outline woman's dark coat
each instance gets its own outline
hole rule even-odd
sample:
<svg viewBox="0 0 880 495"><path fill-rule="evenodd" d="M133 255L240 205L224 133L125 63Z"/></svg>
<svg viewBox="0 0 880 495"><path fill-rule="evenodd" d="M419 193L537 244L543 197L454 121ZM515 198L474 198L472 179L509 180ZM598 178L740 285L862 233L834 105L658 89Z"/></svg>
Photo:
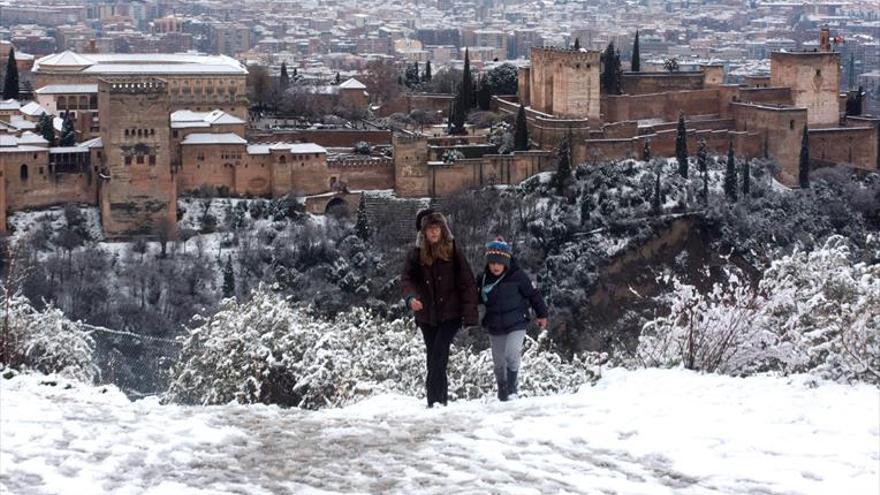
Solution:
<svg viewBox="0 0 880 495"><path fill-rule="evenodd" d="M416 322L431 325L436 325L443 321L462 320L464 326L474 326L478 324L477 291L473 273L463 253L453 245L453 257L448 261L436 260L430 265L421 263L418 246L412 249L407 258L401 277L401 288L404 299L408 302L413 297L418 298L423 305L423 309L414 313Z"/></svg>

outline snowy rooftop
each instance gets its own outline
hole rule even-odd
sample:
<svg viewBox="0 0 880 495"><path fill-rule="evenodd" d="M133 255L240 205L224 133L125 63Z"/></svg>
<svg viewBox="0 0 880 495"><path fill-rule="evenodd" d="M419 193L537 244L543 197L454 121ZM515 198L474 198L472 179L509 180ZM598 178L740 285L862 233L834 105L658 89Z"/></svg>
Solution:
<svg viewBox="0 0 880 495"><path fill-rule="evenodd" d="M313 143L275 143L271 144L260 144L248 145L247 152L252 155L263 154L268 154L272 151L282 151L287 150L294 154L300 154L313 153L326 154L327 152L326 148Z"/></svg>
<svg viewBox="0 0 880 495"><path fill-rule="evenodd" d="M243 124L246 122L241 119L220 110L216 110L209 112L196 112L188 110L179 110L171 113L171 128L209 127L212 125L226 125Z"/></svg>
<svg viewBox="0 0 880 495"><path fill-rule="evenodd" d="M68 51L40 58L34 63L33 72L59 71L92 74L140 74L215 74L228 75L247 74L245 67L233 58L223 55L181 54L79 54Z"/></svg>
<svg viewBox="0 0 880 495"><path fill-rule="evenodd" d="M38 116L48 112L48 111L36 102L32 101L26 104L19 109L20 113L31 116Z"/></svg>
<svg viewBox="0 0 880 495"><path fill-rule="evenodd" d="M192 145L199 144L203 145L212 144L227 144L244 145L248 143L244 138L233 133L194 133L192 134L188 134L181 143L183 145Z"/></svg>
<svg viewBox="0 0 880 495"><path fill-rule="evenodd" d="M44 86L34 91L35 93L44 95L65 94L97 94L98 90L98 84L53 84L51 85Z"/></svg>
<svg viewBox="0 0 880 495"><path fill-rule="evenodd" d="M13 99L6 100L0 101L0 111L7 110L16 110L20 109L21 105L17 100Z"/></svg>
<svg viewBox="0 0 880 495"><path fill-rule="evenodd" d="M365 90L366 86L355 78L350 78L339 85L339 88L344 89L358 89Z"/></svg>

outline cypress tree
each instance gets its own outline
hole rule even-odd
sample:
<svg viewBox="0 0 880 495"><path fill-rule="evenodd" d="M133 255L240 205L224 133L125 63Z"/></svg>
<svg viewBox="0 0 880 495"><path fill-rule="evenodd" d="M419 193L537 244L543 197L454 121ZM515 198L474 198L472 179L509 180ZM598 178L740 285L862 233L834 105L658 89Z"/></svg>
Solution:
<svg viewBox="0 0 880 495"><path fill-rule="evenodd" d="M62 125L61 135L58 142L59 146L74 146L76 143L76 135L72 119L70 117L69 112L65 112Z"/></svg>
<svg viewBox="0 0 880 495"><path fill-rule="evenodd" d="M652 153L650 141L649 139L645 139L645 141L642 152L642 160L646 162L650 161L652 157Z"/></svg>
<svg viewBox="0 0 880 495"><path fill-rule="evenodd" d="M608 94L620 94L620 62L619 51L616 50L612 41L607 46L601 57L603 64L603 69L600 75L600 81L602 89Z"/></svg>
<svg viewBox="0 0 880 495"><path fill-rule="evenodd" d="M554 182L556 189L558 195L562 195L571 177L572 168L571 165L571 130L562 140L557 150L557 169L554 178Z"/></svg>
<svg viewBox="0 0 880 495"><path fill-rule="evenodd" d="M808 189L810 186L809 176L810 168L809 143L807 126L804 125L803 130L802 141L799 160L799 183L801 188Z"/></svg>
<svg viewBox="0 0 880 495"><path fill-rule="evenodd" d="M747 158L743 163L743 170L742 172L743 176L742 189L742 195L744 199L748 199L750 196L750 163Z"/></svg>
<svg viewBox="0 0 880 495"><path fill-rule="evenodd" d="M286 64L286 62L282 62L280 73L280 86L282 90L286 90L289 86L290 80Z"/></svg>
<svg viewBox="0 0 880 495"><path fill-rule="evenodd" d="M678 173L684 178L688 178L688 162L687 139L686 128L683 113L680 113L679 117L676 141L676 156L678 163Z"/></svg>
<svg viewBox="0 0 880 495"><path fill-rule="evenodd" d="M529 143L527 121L524 106L521 104L518 111L515 123L514 136L514 151L526 151L529 147Z"/></svg>
<svg viewBox="0 0 880 495"><path fill-rule="evenodd" d="M223 282L222 289L224 298L234 297L235 293L235 284L234 271L230 254L227 258L227 261L224 267L223 274Z"/></svg>
<svg viewBox="0 0 880 495"><path fill-rule="evenodd" d="M656 215L661 212L663 202L661 197L662 193L661 184L661 171L662 165L658 164L655 171L655 181L654 192L652 196L652 209Z"/></svg>
<svg viewBox="0 0 880 495"><path fill-rule="evenodd" d="M640 57L639 36L639 32L637 29L633 45L631 65L631 71L636 72L640 72Z"/></svg>
<svg viewBox="0 0 880 495"><path fill-rule="evenodd" d="M428 60L425 67L425 71L422 78L424 82L430 82L432 78L432 69L430 60Z"/></svg>
<svg viewBox="0 0 880 495"><path fill-rule="evenodd" d="M41 136L47 141L49 146L55 146L55 141L56 139L52 115L51 117L48 113L43 113L40 118L37 129Z"/></svg>
<svg viewBox="0 0 880 495"><path fill-rule="evenodd" d="M357 212L357 216L355 228L355 235L365 241L369 239L371 235L371 230L366 211L366 195L362 193L361 196Z"/></svg>
<svg viewBox="0 0 880 495"><path fill-rule="evenodd" d="M3 91L3 99L19 99L19 76L17 67L14 48L11 48L8 56Z"/></svg>
<svg viewBox="0 0 880 495"><path fill-rule="evenodd" d="M466 134L465 123L467 115L472 105L473 97L473 83L470 71L469 50L466 48L462 81L458 88L458 92L455 104L455 110L453 118L452 134L462 135Z"/></svg>
<svg viewBox="0 0 880 495"><path fill-rule="evenodd" d="M490 109L491 99L491 90L488 79L484 73L480 78L479 89L477 94L477 98L479 109L483 111L487 111Z"/></svg>
<svg viewBox="0 0 880 495"><path fill-rule="evenodd" d="M731 140L729 144L724 185L725 193L729 200L735 202L737 199L737 173L735 165L735 158L734 154L733 141Z"/></svg>
<svg viewBox="0 0 880 495"><path fill-rule="evenodd" d="M335 85L339 85L341 82L341 76L339 72L337 72L335 76Z"/></svg>
<svg viewBox="0 0 880 495"><path fill-rule="evenodd" d="M702 198L705 205L708 199L708 182L707 159L706 143L704 138L701 138L698 143L697 160L698 168L702 175L703 183L703 187Z"/></svg>
<svg viewBox="0 0 880 495"><path fill-rule="evenodd" d="M846 89L852 90L855 86L856 77L855 70L855 65L854 54L855 53L851 52L848 67L848 88Z"/></svg>
<svg viewBox="0 0 880 495"><path fill-rule="evenodd" d="M580 49L580 45L579 38L576 38L575 40L573 49L576 51L579 51Z"/></svg>

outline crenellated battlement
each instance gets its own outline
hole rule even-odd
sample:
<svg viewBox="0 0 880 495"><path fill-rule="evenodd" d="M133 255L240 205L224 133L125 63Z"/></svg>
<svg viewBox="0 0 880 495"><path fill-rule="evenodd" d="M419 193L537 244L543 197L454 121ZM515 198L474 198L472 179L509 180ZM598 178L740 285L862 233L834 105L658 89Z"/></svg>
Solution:
<svg viewBox="0 0 880 495"><path fill-rule="evenodd" d="M327 165L328 168L344 169L361 168L386 168L395 166L392 158L377 158L375 159L348 159L328 160Z"/></svg>

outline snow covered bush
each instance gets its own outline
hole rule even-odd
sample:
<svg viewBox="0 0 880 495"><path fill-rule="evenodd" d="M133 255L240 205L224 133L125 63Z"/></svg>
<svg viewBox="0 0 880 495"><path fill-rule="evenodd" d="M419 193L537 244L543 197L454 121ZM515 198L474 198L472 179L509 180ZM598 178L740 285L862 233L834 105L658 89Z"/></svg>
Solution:
<svg viewBox="0 0 880 495"><path fill-rule="evenodd" d="M425 356L421 334L410 319L385 320L362 308L355 308L330 320L317 318L264 287L259 287L248 302L241 303L228 298L218 313L203 320L182 339L181 357L171 372L171 384L165 398L169 401L196 404L217 404L235 401L242 403L272 403L314 409L344 405L375 393L392 392L420 396L424 394ZM582 356L568 362L531 340L527 343L523 362L522 395L534 395L573 390L596 377L595 362ZM493 393L491 352L455 347L451 356L449 374L450 398L471 399Z"/></svg>
<svg viewBox="0 0 880 495"><path fill-rule="evenodd" d="M848 241L843 236L831 236L821 248L809 252L797 250L792 254L773 261L755 290L733 275L727 285L716 284L708 293L701 294L694 287L676 281L669 315L651 320L643 329L637 352L642 362L649 366L668 366L683 365L689 368L738 375L771 370L787 373L812 372L822 377L842 381L862 380L880 384L880 265L856 261Z"/></svg>
<svg viewBox="0 0 880 495"><path fill-rule="evenodd" d="M48 374L53 373L85 382L93 382L98 376L98 369L93 360L95 344L90 334L81 323L72 321L66 318L61 310L50 305L43 310L37 310L23 296L13 296L10 300L8 309L10 364L14 368L25 368Z"/></svg>

